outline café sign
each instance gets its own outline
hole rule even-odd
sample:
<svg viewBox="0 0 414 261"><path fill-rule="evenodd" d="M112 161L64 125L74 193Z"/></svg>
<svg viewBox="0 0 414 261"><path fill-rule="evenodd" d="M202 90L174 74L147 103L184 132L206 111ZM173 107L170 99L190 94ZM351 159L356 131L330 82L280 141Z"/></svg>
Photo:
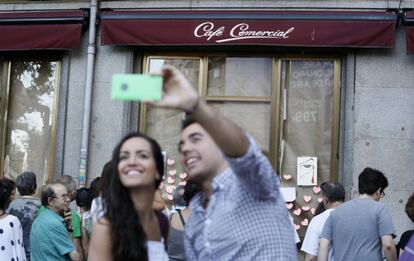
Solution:
<svg viewBox="0 0 414 261"><path fill-rule="evenodd" d="M227 27L222 25L216 25L212 22L204 22L195 27L194 32L193 31L195 37L199 38L203 38L209 41L213 41L217 43L220 43L236 41L248 39L285 39L289 38L290 34L295 30L295 27L291 27L286 30L275 29L273 30L251 30L249 23L240 23L235 25L231 27Z"/></svg>

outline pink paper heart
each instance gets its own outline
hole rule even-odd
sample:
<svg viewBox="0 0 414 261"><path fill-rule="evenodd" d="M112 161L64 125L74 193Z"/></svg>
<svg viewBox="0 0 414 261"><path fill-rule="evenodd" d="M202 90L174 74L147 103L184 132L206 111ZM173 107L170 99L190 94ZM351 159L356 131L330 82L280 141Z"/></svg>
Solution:
<svg viewBox="0 0 414 261"><path fill-rule="evenodd" d="M322 199L324 198L320 197L316 200L320 203L324 200Z"/></svg>
<svg viewBox="0 0 414 261"><path fill-rule="evenodd" d="M302 209L304 211L309 211L310 209L310 207L308 206L303 206Z"/></svg>
<svg viewBox="0 0 414 261"><path fill-rule="evenodd" d="M301 209L299 208L295 210L294 209L293 213L298 216L301 214Z"/></svg>
<svg viewBox="0 0 414 261"><path fill-rule="evenodd" d="M300 229L300 225L294 224L295 230L299 230Z"/></svg>
<svg viewBox="0 0 414 261"><path fill-rule="evenodd" d="M175 182L175 180L173 178L169 177L167 179L167 183L170 184L176 183Z"/></svg>
<svg viewBox="0 0 414 261"><path fill-rule="evenodd" d="M318 194L321 190L321 188L319 187L315 187L317 186L313 187L313 190L315 194Z"/></svg>
<svg viewBox="0 0 414 261"><path fill-rule="evenodd" d="M166 186L166 189L167 193L171 194L173 191L175 187L170 185Z"/></svg>
<svg viewBox="0 0 414 261"><path fill-rule="evenodd" d="M308 195L306 195L303 197L305 202L307 203L311 201L312 197Z"/></svg>
<svg viewBox="0 0 414 261"><path fill-rule="evenodd" d="M162 181L159 186L159 189L162 189L164 185L164 183Z"/></svg>
<svg viewBox="0 0 414 261"><path fill-rule="evenodd" d="M185 179L187 176L187 174L186 173L182 173L179 175L181 179Z"/></svg>
<svg viewBox="0 0 414 261"><path fill-rule="evenodd" d="M174 160L170 159L168 159L167 162L168 165L172 165L176 162Z"/></svg>
<svg viewBox="0 0 414 261"><path fill-rule="evenodd" d="M180 186L185 186L187 182L186 181L182 181L180 182L179 183Z"/></svg>
<svg viewBox="0 0 414 261"><path fill-rule="evenodd" d="M292 210L293 204L291 203L287 203L286 206L286 208L290 210L291 208Z"/></svg>
<svg viewBox="0 0 414 261"><path fill-rule="evenodd" d="M314 209L316 208L311 208L310 210L313 215L314 215L316 210Z"/></svg>
<svg viewBox="0 0 414 261"><path fill-rule="evenodd" d="M282 176L284 177L283 178L286 180L289 180L293 177L290 175L286 174Z"/></svg>
<svg viewBox="0 0 414 261"><path fill-rule="evenodd" d="M301 223L301 225L305 227L308 226L309 222L309 221L306 217Z"/></svg>
<svg viewBox="0 0 414 261"><path fill-rule="evenodd" d="M172 176L176 174L176 170L170 170L169 169L168 174Z"/></svg>
<svg viewBox="0 0 414 261"><path fill-rule="evenodd" d="M167 195L167 199L171 201L173 200L173 196L171 195Z"/></svg>

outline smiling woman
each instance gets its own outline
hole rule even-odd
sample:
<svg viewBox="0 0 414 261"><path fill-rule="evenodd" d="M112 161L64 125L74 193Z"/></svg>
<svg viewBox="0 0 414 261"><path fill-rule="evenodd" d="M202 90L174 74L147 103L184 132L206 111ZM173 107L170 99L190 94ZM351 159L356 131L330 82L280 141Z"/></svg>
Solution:
<svg viewBox="0 0 414 261"><path fill-rule="evenodd" d="M109 260L158 260L169 260L164 247L164 240L167 240L167 233L163 233L162 220L162 214L153 210L152 205L155 191L161 181L164 168L164 161L160 146L154 139L139 133L131 133L124 137L113 150L113 167L109 185L103 188L102 193L103 200L106 211L104 217L95 224L93 229L89 252L89 260L98 260L102 261Z"/></svg>

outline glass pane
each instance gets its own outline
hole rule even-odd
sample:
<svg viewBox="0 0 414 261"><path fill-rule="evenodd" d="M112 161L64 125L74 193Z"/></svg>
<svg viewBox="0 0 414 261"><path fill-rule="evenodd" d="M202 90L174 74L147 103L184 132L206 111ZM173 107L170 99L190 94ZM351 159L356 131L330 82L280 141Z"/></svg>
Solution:
<svg viewBox="0 0 414 261"><path fill-rule="evenodd" d="M283 130L280 139L281 173L284 186L296 187L297 193L296 205L292 210L306 206L310 208L316 208L318 204L318 199L322 195L315 193L312 189L313 185L302 186L298 185L297 162L299 157L317 157L317 175L313 180L318 184L330 180L331 156L332 105L332 101L334 85L334 61L330 60L303 60L301 61L285 61L282 65L282 87L280 108L282 117L281 122L281 130ZM294 215L296 224L300 224L304 218L311 218L311 212L304 212L299 217ZM304 200L305 195L313 197L309 203ZM298 232L303 235L305 232L304 227ZM308 180L311 184L312 178L312 172Z"/></svg>
<svg viewBox="0 0 414 261"><path fill-rule="evenodd" d="M180 139L181 127L181 122L183 115L183 113L171 110L160 109L152 107L148 107L147 114L146 133L157 140L160 144L162 148L166 153L167 159L169 159L167 166L167 172L162 189L164 198L169 207L173 204L172 198L175 188L182 184L184 175L180 164L179 163L178 143ZM149 67L149 71L152 72L158 71L163 65L167 64L176 66L185 74L195 88L199 89L200 59L150 59Z"/></svg>
<svg viewBox="0 0 414 261"><path fill-rule="evenodd" d="M21 61L19 62L12 62L11 69L11 77L9 91L9 102L7 120L7 127L5 155L5 161L6 175L16 178L23 170L31 170L35 172L37 176L37 181L39 185L43 184L47 181L48 177L49 156L51 143L52 123L54 111L54 101L56 90L57 62L45 61Z"/></svg>
<svg viewBox="0 0 414 261"><path fill-rule="evenodd" d="M214 109L222 114L236 123L242 128L250 133L256 141L263 151L269 152L270 127L271 103L235 102L208 102Z"/></svg>
<svg viewBox="0 0 414 261"><path fill-rule="evenodd" d="M207 96L271 96L272 70L272 58L250 58L228 57L209 57L208 72L208 79Z"/></svg>

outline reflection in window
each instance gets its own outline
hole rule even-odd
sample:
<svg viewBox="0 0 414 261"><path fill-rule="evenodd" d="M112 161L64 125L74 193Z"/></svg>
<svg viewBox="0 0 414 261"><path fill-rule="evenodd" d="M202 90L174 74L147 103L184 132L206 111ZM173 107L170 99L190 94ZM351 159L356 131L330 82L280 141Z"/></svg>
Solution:
<svg viewBox="0 0 414 261"><path fill-rule="evenodd" d="M9 93L9 100L7 114L7 126L6 143L4 163L7 176L14 178L24 170L31 170L36 173L38 184L44 184L48 178L48 170L51 145L54 102L56 90L57 62L43 61L19 61L17 62L12 62L11 67Z"/></svg>

